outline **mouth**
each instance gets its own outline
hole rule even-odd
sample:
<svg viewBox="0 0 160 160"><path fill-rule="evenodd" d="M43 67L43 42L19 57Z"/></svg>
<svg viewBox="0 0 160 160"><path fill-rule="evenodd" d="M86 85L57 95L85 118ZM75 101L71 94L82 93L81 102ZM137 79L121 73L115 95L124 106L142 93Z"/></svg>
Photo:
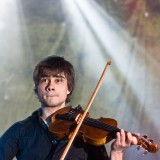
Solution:
<svg viewBox="0 0 160 160"><path fill-rule="evenodd" d="M57 97L57 95L46 95L46 97Z"/></svg>

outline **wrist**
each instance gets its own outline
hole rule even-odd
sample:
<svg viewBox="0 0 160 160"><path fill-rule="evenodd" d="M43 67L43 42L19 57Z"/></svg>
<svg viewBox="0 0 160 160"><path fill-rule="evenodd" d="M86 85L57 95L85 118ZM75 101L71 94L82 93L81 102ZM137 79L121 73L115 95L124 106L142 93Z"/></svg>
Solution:
<svg viewBox="0 0 160 160"><path fill-rule="evenodd" d="M123 158L123 150L111 150L110 157L111 160L122 160Z"/></svg>

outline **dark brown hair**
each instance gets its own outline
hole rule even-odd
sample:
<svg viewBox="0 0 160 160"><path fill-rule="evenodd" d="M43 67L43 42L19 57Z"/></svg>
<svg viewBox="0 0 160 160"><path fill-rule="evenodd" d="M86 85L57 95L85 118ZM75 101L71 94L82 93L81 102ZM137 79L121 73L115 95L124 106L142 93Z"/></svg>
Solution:
<svg viewBox="0 0 160 160"><path fill-rule="evenodd" d="M66 60L62 57L56 56L49 56L38 63L35 67L33 74L33 79L35 86L34 90L37 95L37 87L41 78L45 76L43 75L49 75L54 76L58 74L63 72L67 80L68 90L69 88L70 94L67 96L66 103L70 101L70 97L73 91L75 84L75 72L73 67L71 63Z"/></svg>

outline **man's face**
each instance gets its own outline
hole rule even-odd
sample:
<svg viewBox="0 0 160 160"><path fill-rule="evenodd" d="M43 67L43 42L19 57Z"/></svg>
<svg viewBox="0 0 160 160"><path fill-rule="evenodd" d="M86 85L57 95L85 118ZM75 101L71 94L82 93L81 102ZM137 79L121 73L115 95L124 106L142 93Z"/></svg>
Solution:
<svg viewBox="0 0 160 160"><path fill-rule="evenodd" d="M70 92L68 89L67 82L67 80L64 74L65 73L60 73L54 76L45 76L41 78L37 87L37 95L40 101L44 107L60 107L60 108L65 106L65 103L67 96Z"/></svg>

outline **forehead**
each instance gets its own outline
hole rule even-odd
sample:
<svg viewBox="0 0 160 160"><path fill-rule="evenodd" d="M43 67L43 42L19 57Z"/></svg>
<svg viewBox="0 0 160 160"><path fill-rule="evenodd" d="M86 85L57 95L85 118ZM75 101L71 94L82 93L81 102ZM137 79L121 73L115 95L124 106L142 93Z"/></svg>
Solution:
<svg viewBox="0 0 160 160"><path fill-rule="evenodd" d="M46 68L41 71L41 76L39 77L61 77L65 78L66 76L64 72L64 71L58 69L54 70L56 69L49 69L47 68L46 70Z"/></svg>

